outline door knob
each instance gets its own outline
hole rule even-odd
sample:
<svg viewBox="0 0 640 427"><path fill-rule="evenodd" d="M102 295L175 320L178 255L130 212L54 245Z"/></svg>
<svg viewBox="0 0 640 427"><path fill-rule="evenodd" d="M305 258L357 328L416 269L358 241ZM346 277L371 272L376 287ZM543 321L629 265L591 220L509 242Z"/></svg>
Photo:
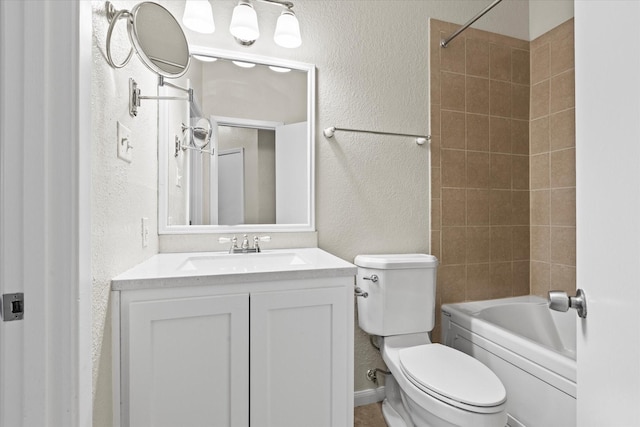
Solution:
<svg viewBox="0 0 640 427"><path fill-rule="evenodd" d="M572 308L576 309L579 317L586 318L587 314L586 296L583 290L578 289L575 297L569 297L565 291L549 291L548 296L548 304L550 309L557 311L565 312Z"/></svg>

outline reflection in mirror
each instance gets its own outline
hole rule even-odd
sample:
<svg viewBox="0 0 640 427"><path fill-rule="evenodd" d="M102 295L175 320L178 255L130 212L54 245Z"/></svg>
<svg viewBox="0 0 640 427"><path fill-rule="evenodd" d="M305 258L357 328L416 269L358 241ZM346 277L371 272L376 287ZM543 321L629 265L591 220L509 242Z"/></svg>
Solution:
<svg viewBox="0 0 640 427"><path fill-rule="evenodd" d="M162 233L269 231L313 231L313 89L314 69L312 65L245 56L235 57L220 51L206 55L204 50L197 55L218 58L214 61L193 60L180 84L192 88L198 106L196 114L186 106L174 105L179 103L159 103L159 139L161 152L159 170L160 193L159 224ZM194 145L198 143L196 133L203 118L211 121L212 156L189 150L182 151L176 156L166 154L175 136L175 124L187 121L194 129ZM161 95L172 95L172 88L159 88Z"/></svg>

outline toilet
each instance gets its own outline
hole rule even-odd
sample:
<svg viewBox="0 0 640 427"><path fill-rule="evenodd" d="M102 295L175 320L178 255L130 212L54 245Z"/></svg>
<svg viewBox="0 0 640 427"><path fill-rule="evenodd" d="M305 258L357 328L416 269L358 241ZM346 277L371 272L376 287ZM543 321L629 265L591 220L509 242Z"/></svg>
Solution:
<svg viewBox="0 0 640 427"><path fill-rule="evenodd" d="M382 407L385 420L390 427L452 427L505 427L507 423L506 402L506 391L498 377L486 366L479 361L455 349L431 342L428 333L434 328L435 320L436 272L438 261L434 256L423 254L393 254L389 255L358 255L353 262L358 268L357 282L358 290L357 306L359 327L369 334L379 336L381 354L391 374L385 377L385 397Z"/></svg>

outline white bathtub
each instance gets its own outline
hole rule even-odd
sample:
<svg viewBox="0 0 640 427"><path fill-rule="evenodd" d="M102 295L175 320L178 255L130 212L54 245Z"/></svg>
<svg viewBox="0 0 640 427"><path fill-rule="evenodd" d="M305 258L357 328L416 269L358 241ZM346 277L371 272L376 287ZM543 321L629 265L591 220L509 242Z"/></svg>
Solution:
<svg viewBox="0 0 640 427"><path fill-rule="evenodd" d="M576 316L574 311L562 313L549 310L545 299L533 295L510 298L442 305L442 343L462 351L485 363L499 376L507 391L507 406L510 427L576 427Z"/></svg>

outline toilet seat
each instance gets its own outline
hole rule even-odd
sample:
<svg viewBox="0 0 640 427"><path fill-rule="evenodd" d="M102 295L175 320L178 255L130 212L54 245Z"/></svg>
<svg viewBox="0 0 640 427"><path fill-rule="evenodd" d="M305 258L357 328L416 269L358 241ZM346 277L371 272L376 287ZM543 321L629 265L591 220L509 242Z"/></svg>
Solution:
<svg viewBox="0 0 640 427"><path fill-rule="evenodd" d="M477 413L493 413L503 409L502 405L506 400L506 391L501 382L491 370L479 361L457 350L438 344L426 344L400 349L398 353L401 371L411 383L424 392L435 398L458 408Z"/></svg>

